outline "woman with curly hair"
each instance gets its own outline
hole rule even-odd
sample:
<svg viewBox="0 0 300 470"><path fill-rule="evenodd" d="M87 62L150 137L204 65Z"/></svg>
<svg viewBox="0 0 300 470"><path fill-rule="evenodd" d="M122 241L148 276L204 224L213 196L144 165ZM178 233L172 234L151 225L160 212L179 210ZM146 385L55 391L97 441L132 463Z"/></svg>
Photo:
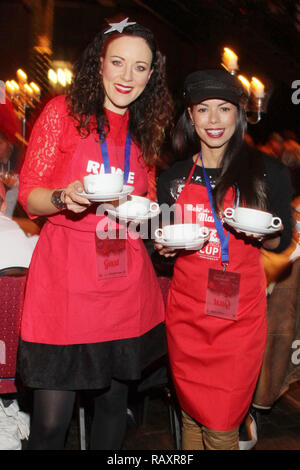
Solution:
<svg viewBox="0 0 300 470"><path fill-rule="evenodd" d="M47 216L29 271L22 323L18 365L22 382L34 390L34 407L29 449L62 449L72 414L76 391L81 390L90 391L94 400L94 414L91 431L90 448L108 450L121 448L126 428L128 384L141 378L142 370L165 354L164 319L163 302L151 262L141 239L128 236L121 240L109 240L110 246L113 241L124 266L116 278L113 269L104 275L103 256L99 242L99 225L105 231L110 225L106 215L97 213L97 206L84 196L83 176L102 173L108 161L112 173L127 170L127 184L134 187L133 194L145 196L149 193L149 185L165 136L165 131L171 121L172 103L166 86L163 59L156 47L152 33L144 27L126 19L103 30L87 48L76 66L74 79L68 96L58 96L48 103L34 126L20 180L20 199L30 217Z"/></svg>

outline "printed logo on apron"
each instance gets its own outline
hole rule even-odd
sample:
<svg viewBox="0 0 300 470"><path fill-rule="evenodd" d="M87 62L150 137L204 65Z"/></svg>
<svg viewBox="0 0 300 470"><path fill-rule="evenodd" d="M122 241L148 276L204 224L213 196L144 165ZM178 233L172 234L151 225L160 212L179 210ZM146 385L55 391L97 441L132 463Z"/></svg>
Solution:
<svg viewBox="0 0 300 470"><path fill-rule="evenodd" d="M214 223L214 219L212 213L210 209L206 208L199 204L194 205L189 203L185 205L185 209L188 220L195 220L195 223L206 226L210 228L210 237L208 242L204 246L201 250L197 251L197 255L201 258L208 259L216 261L220 260L221 256L221 247L218 235ZM196 219L188 216L188 211L196 215Z"/></svg>
<svg viewBox="0 0 300 470"><path fill-rule="evenodd" d="M101 174L105 173L105 167L103 163L99 163L99 162L91 160L88 160L86 169L86 173L89 174L89 173L96 174ZM134 183L135 176L135 172L131 172L129 171L127 183L133 185ZM113 165L109 168L111 169L111 173L118 173L123 172L121 168L115 168Z"/></svg>
<svg viewBox="0 0 300 470"><path fill-rule="evenodd" d="M218 236L217 235L217 230L215 229L210 229L210 236L209 240L202 249L197 252L197 255L202 258L208 259L216 261L220 260L221 256L221 247Z"/></svg>

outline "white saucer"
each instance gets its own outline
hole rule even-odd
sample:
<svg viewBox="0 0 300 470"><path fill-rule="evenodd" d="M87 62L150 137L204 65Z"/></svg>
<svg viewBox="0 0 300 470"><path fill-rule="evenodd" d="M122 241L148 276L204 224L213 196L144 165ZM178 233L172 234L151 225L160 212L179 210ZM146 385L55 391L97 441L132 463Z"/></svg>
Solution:
<svg viewBox="0 0 300 470"><path fill-rule="evenodd" d="M82 196L91 201L96 202L103 202L114 201L119 199L130 194L134 189L134 187L129 185L124 185L122 191L117 193L108 193L104 194L90 193L86 193L85 191L81 192L77 192L78 195Z"/></svg>
<svg viewBox="0 0 300 470"><path fill-rule="evenodd" d="M210 235L210 233L205 237L198 238L196 239L191 241L179 240L166 241L158 238L155 238L155 242L160 244L166 247L178 249L195 250L200 250L208 239L209 239Z"/></svg>
<svg viewBox="0 0 300 470"><path fill-rule="evenodd" d="M159 215L161 211L158 205L157 206L157 210L153 211L148 210L148 212L144 214L128 215L123 215L118 212L119 207L113 208L109 208L107 209L107 213L115 218L119 219L121 221L126 223L127 222L133 221L137 223L140 223L148 220L154 218ZM138 202L143 202L143 200L145 200L151 204L156 204L156 202L148 199L142 196L132 195L127 200L127 201Z"/></svg>
<svg viewBox="0 0 300 470"><path fill-rule="evenodd" d="M262 235L260 236L266 235L270 235L275 233L281 230L281 228L280 227L276 228L271 227L271 228L256 228L252 226L249 226L235 222L231 219L224 218L224 222L233 228L241 231L242 232L246 232L253 235Z"/></svg>
<svg viewBox="0 0 300 470"><path fill-rule="evenodd" d="M128 216L119 215L118 211L116 210L109 209L108 208L107 213L112 216L119 219L121 221L128 222L132 221L139 222L146 221L155 217L159 215L160 214L160 210L159 208L155 211L148 211L146 214L142 215L137 215L133 216L127 215Z"/></svg>

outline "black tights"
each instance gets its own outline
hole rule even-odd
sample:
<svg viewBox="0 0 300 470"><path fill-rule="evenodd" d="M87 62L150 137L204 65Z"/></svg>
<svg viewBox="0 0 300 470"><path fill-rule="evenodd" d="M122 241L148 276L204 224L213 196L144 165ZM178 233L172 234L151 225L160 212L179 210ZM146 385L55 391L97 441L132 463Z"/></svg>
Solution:
<svg viewBox="0 0 300 470"><path fill-rule="evenodd" d="M64 448L66 434L69 427L72 416L75 400L76 392L70 391L42 390L36 390L34 393L34 403L33 418L28 446L28 450L60 450ZM127 414L128 385L118 381L112 380L111 386L97 393L93 392L94 406L94 413L91 430L90 447L91 450L120 450L126 430Z"/></svg>

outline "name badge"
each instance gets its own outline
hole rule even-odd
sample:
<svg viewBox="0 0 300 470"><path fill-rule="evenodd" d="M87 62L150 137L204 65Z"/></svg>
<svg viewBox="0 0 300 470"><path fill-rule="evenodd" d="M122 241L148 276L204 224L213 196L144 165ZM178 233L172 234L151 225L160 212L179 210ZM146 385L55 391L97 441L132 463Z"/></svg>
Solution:
<svg viewBox="0 0 300 470"><path fill-rule="evenodd" d="M110 231L100 232L102 233L96 232L95 239L96 256L98 280L127 276L127 267L126 244L126 235L125 231L122 238L122 230L118 230L117 239L115 230L110 234ZM110 236L115 238L110 238Z"/></svg>
<svg viewBox="0 0 300 470"><path fill-rule="evenodd" d="M206 315L214 316L220 318L235 321L237 321L237 316L240 285L240 274L238 273L213 269L209 269L205 311Z"/></svg>

